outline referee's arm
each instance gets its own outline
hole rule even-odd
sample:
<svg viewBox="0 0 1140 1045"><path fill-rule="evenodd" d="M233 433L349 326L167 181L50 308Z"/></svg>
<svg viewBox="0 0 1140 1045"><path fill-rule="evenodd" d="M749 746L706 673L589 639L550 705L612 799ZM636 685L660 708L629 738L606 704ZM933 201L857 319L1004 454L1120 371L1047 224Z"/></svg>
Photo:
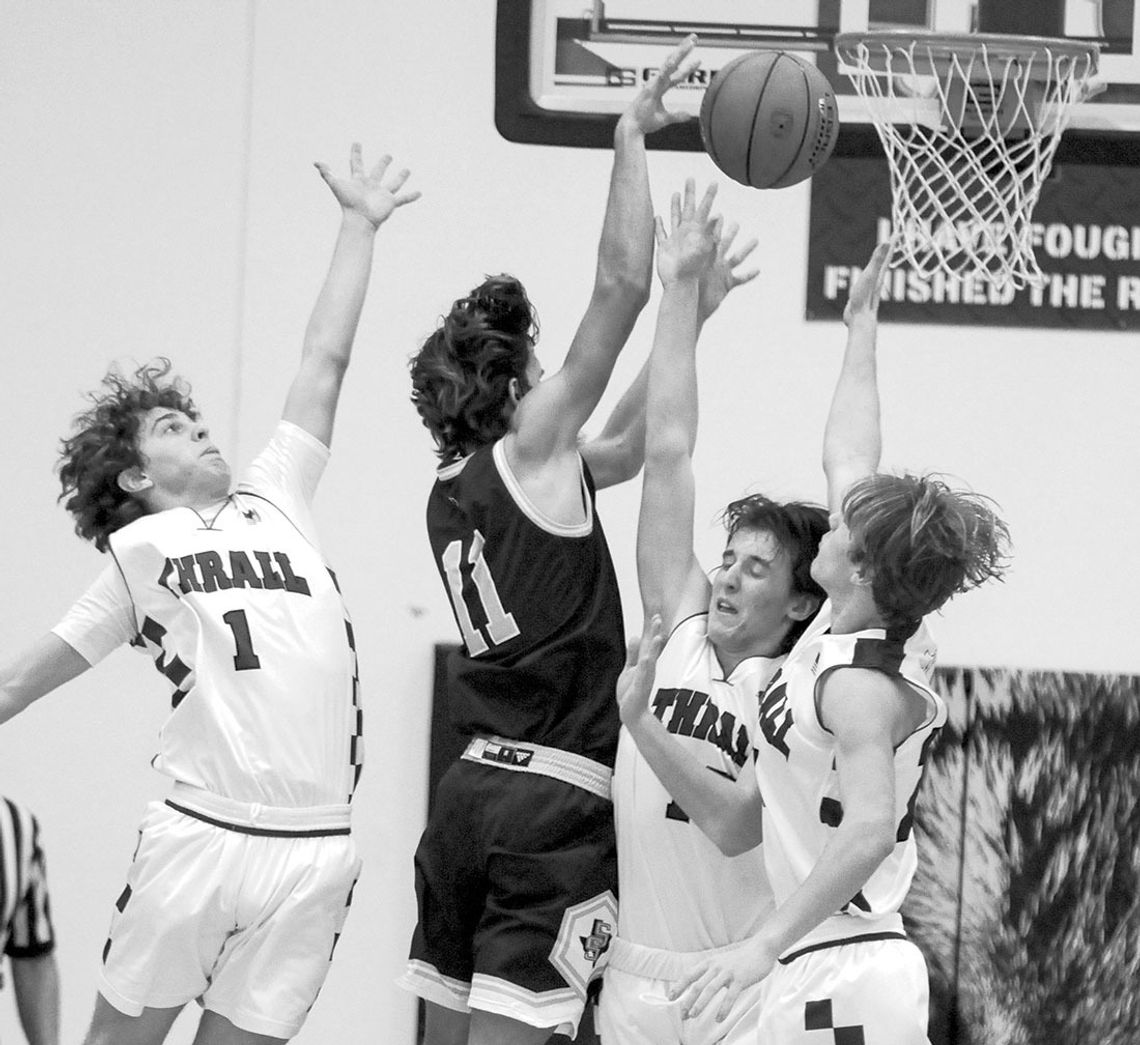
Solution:
<svg viewBox="0 0 1140 1045"><path fill-rule="evenodd" d="M59 1045L59 1014L60 1008L58 967L54 955L49 953L38 957L12 958L10 964L16 1004L20 1022L29 1045Z"/></svg>

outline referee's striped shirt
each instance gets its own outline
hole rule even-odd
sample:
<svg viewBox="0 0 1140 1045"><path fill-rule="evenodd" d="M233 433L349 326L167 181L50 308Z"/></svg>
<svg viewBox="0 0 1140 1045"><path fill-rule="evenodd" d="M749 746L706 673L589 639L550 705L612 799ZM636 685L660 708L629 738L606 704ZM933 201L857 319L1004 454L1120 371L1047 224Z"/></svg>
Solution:
<svg viewBox="0 0 1140 1045"><path fill-rule="evenodd" d="M0 795L0 953L16 959L36 957L50 953L54 948L55 941L50 915L45 863L37 820L27 809Z"/></svg>

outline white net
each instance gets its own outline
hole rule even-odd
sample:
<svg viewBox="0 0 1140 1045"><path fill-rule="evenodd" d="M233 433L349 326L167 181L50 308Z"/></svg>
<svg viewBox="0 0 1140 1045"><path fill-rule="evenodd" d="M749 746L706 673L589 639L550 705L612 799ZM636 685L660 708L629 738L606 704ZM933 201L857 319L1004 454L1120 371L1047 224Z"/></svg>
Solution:
<svg viewBox="0 0 1140 1045"><path fill-rule="evenodd" d="M999 286L1038 284L1044 279L1033 254L1031 216L1073 104L1093 93L1098 53L1095 46L1060 40L988 36L946 36L883 32L838 35L835 46L840 66L865 101L890 163L892 195L893 265L905 261L927 277L939 271L956 280L979 274Z"/></svg>

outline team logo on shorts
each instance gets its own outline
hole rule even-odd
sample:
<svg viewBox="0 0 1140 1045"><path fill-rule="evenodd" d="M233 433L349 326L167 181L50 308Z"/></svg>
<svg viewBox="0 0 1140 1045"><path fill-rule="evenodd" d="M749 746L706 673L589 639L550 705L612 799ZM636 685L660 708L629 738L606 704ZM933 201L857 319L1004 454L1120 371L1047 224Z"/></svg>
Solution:
<svg viewBox="0 0 1140 1045"><path fill-rule="evenodd" d="M609 949L616 925L617 903L613 893L608 891L567 909L564 913L558 936L549 959L568 984L584 999L590 983L601 975L608 958Z"/></svg>
<svg viewBox="0 0 1140 1045"><path fill-rule="evenodd" d="M612 935L612 923L599 919L595 919L589 936L580 937L585 958L595 964L601 956L608 948Z"/></svg>

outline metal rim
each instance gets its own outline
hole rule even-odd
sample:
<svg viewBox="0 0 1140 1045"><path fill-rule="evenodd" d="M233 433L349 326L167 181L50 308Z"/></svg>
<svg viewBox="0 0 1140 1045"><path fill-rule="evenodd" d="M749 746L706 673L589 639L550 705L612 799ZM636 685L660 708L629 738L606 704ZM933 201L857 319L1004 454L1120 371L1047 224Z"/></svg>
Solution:
<svg viewBox="0 0 1140 1045"><path fill-rule="evenodd" d="M834 38L834 51L841 60L861 45L875 45L895 51L909 50L914 46L916 59L928 56L934 61L947 61L960 56L984 53L996 60L1012 59L1027 60L1064 57L1075 60L1089 59L1090 73L1095 72L1100 44L1060 38L974 33L942 33L905 29L893 29L841 33ZM866 64L875 72L888 73L892 70L880 58L880 54L873 50L865 56Z"/></svg>

